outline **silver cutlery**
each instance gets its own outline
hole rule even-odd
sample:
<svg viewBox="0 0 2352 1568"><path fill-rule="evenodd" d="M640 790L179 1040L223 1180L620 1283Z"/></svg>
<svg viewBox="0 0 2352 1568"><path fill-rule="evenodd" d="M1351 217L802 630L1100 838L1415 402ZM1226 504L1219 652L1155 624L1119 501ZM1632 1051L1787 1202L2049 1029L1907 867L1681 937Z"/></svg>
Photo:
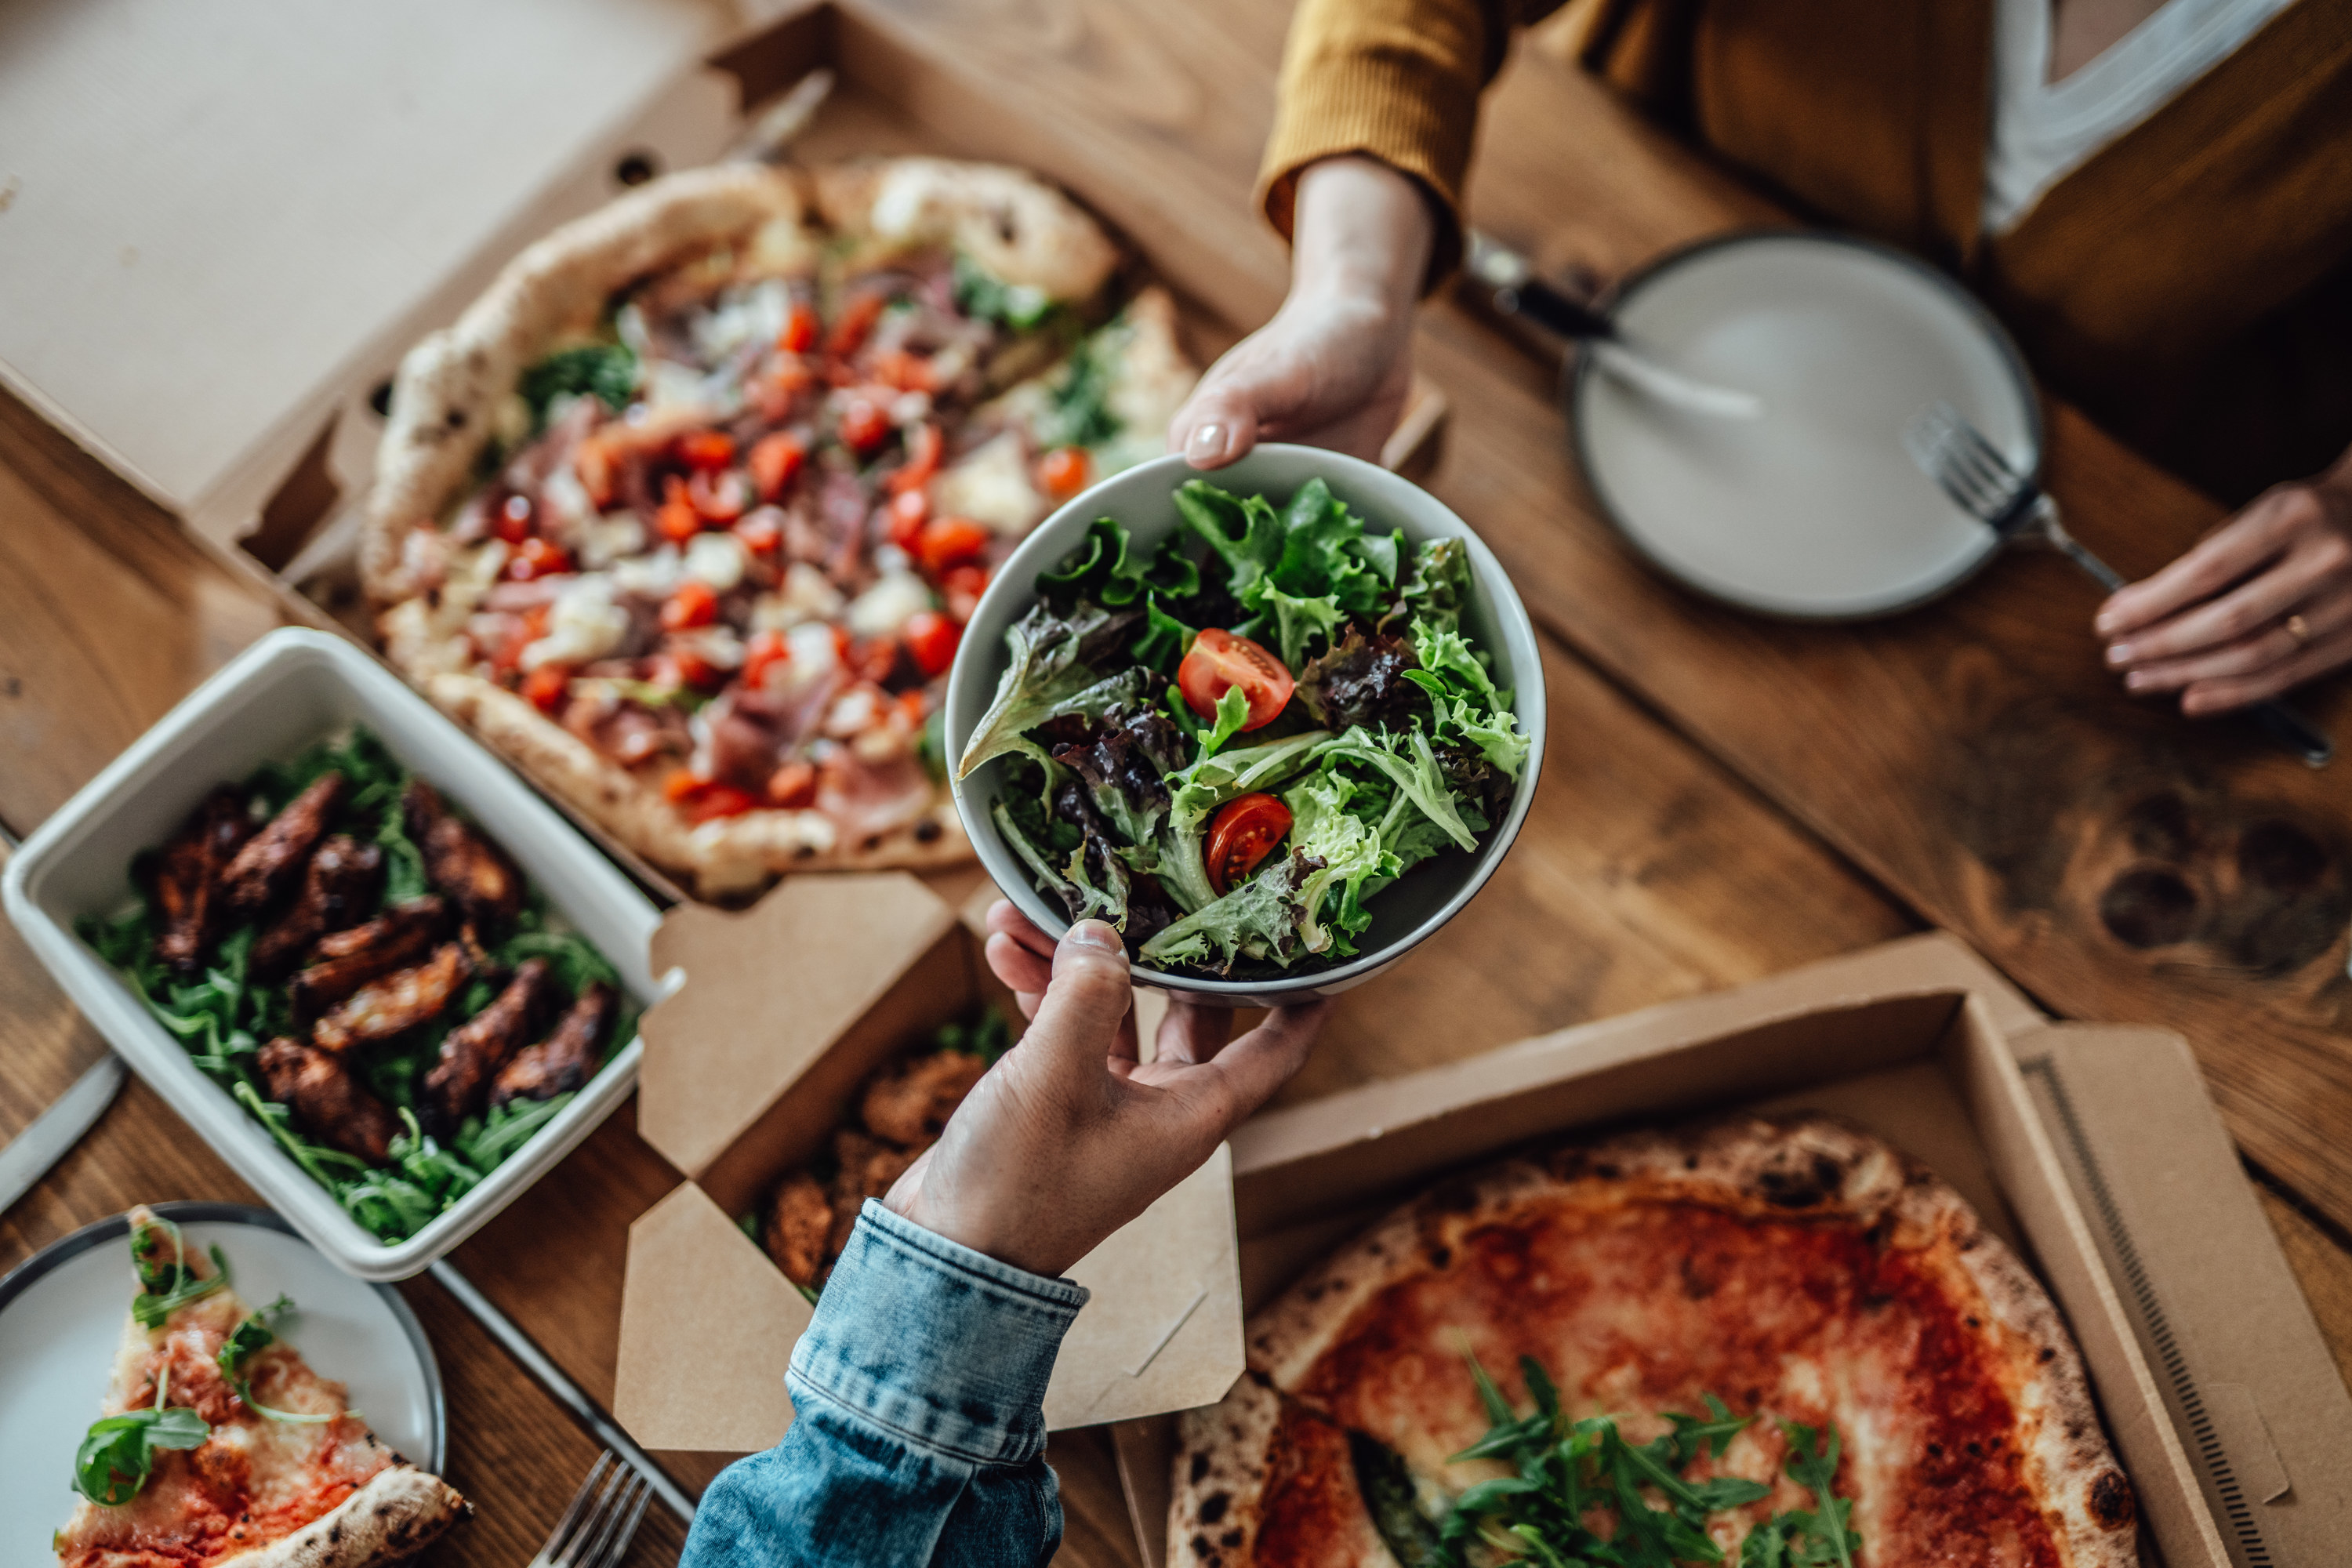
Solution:
<svg viewBox="0 0 2352 1568"><path fill-rule="evenodd" d="M542 1548L531 1560L529 1568L616 1568L633 1540L652 1494L645 1478L608 1450L601 1455L583 1482Z"/></svg>
<svg viewBox="0 0 2352 1568"><path fill-rule="evenodd" d="M1948 404L1938 403L1916 415L1903 432L1902 442L1914 461L1958 506L2005 540L2032 534L2056 548L2109 592L2124 587L2126 580L2074 538L2063 528L2056 503L2030 475L2020 471L1994 444ZM2284 704L2268 700L2243 710L2269 735L2316 769L2332 758L2332 739Z"/></svg>
<svg viewBox="0 0 2352 1568"><path fill-rule="evenodd" d="M1580 302L1544 280L1523 256L1474 229L1467 237L1466 273L1491 291L1492 307L1502 315L1520 317L1556 336L1580 343L1600 367L1623 384L1664 405L1714 417L1746 420L1762 417L1765 402L1754 394L1705 383L1661 361L1654 352L1628 341L1609 316Z"/></svg>
<svg viewBox="0 0 2352 1568"><path fill-rule="evenodd" d="M111 1104L128 1075L122 1060L110 1052L87 1070L63 1094L0 1149L0 1213L5 1213L89 1131Z"/></svg>

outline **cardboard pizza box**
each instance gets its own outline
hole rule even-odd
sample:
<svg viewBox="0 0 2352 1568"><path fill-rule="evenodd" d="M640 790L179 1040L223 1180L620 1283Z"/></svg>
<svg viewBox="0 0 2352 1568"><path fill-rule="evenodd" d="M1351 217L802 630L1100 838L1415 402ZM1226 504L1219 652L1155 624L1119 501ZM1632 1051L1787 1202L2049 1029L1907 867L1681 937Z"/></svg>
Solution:
<svg viewBox="0 0 2352 1568"><path fill-rule="evenodd" d="M1938 1172L2012 1245L2056 1300L2082 1349L2104 1422L2139 1499L2145 1560L2176 1568L2254 1568L2341 1560L2352 1540L2352 1403L2221 1126L2183 1041L2161 1030L2051 1024L1995 971L1954 938L1936 932L1892 942L1747 986L1507 1045L1475 1058L1259 1116L1232 1138L1244 1305L1255 1310L1333 1247L1449 1173L1562 1136L1750 1109L1832 1110L1862 1123ZM1151 1568L1161 1568L1176 1425L1173 1415L1118 1424L1113 1436L1139 1549Z"/></svg>
<svg viewBox="0 0 2352 1568"><path fill-rule="evenodd" d="M0 298L45 300L43 310L0 313L0 382L187 524L214 555L270 590L287 616L373 646L356 573L355 543L394 368L409 346L453 320L529 242L652 175L726 156L763 108L819 67L834 73L834 90L792 150L806 163L877 153L923 153L1021 163L1057 180L1112 223L1176 292L1186 345L1203 366L1279 302L1268 280L1279 245L1243 260L1171 205L1163 187L1042 123L1015 84L983 79L929 51L919 33L849 5L770 0L532 0L490 9L444 0L390 9L306 6L296 0L226 0L194 12L170 0L31 0L0 18ZM1443 393L1423 380L1383 458L1410 478L1435 466L1448 410ZM593 823L555 801L606 852L667 901L687 892Z"/></svg>
<svg viewBox="0 0 2352 1568"><path fill-rule="evenodd" d="M788 879L742 914L692 904L670 910L654 942L654 971L684 970L683 984L643 1016L638 1131L688 1178L630 1227L614 1406L616 1417L646 1447L748 1453L774 1445L792 1417L782 1374L814 1308L737 1223L761 1209L781 1176L824 1147L868 1076L892 1056L985 1003L1018 1016L982 962L975 930L911 875L888 873ZM1222 1147L1198 1171L1074 1267L1069 1275L1093 1293L1067 1336L1045 1399L1049 1428L1097 1424L1186 1407L1219 1397L1242 1369L1242 1309L1227 1150Z"/></svg>

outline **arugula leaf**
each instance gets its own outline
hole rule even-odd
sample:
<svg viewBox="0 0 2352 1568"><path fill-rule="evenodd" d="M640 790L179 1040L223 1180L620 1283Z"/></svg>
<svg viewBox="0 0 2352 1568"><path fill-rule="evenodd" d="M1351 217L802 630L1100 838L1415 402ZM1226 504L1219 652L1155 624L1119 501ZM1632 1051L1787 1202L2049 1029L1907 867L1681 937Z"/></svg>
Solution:
<svg viewBox="0 0 2352 1568"><path fill-rule="evenodd" d="M90 1426L76 1455L74 1486L79 1494L99 1506L119 1507L131 1500L143 1487L152 1468L154 1449L193 1449L207 1440L212 1428L194 1408L163 1409L168 1382L168 1365L159 1379L155 1405L101 1419Z"/></svg>
<svg viewBox="0 0 2352 1568"><path fill-rule="evenodd" d="M215 1272L202 1278L187 1264L185 1238L176 1223L158 1217L143 1222L131 1232L130 1242L135 1270L142 1289L132 1300L133 1317L150 1331L163 1326L173 1311L227 1286L229 1272L225 1254L216 1244L208 1250ZM149 1244L159 1236L167 1237L173 1249L173 1261L166 1266L149 1261Z"/></svg>
<svg viewBox="0 0 2352 1568"><path fill-rule="evenodd" d="M625 411L634 397L638 375L638 362L635 353L623 343L584 345L556 352L523 371L518 387L531 414L534 432L545 428L551 405L559 396L593 395L615 414Z"/></svg>
<svg viewBox="0 0 2352 1568"><path fill-rule="evenodd" d="M253 1395L244 1363L278 1340L270 1322L293 1308L291 1299L281 1293L273 1302L247 1315L227 1336L215 1359L221 1373L248 1407L268 1419L293 1425L325 1424L336 1419L332 1413L298 1413L283 1411L264 1404Z"/></svg>
<svg viewBox="0 0 2352 1568"><path fill-rule="evenodd" d="M477 1171L487 1176L570 1104L577 1091L566 1091L544 1100L512 1101L493 1109L478 1123L470 1117L461 1127L456 1138L457 1152ZM614 1032L614 1038L624 1037L618 1026Z"/></svg>
<svg viewBox="0 0 2352 1568"><path fill-rule="evenodd" d="M1835 1498L1832 1489L1839 1461L1841 1440L1833 1426L1824 1434L1809 1426L1785 1421L1780 1424L1790 1447L1786 1466L1788 1475L1813 1491L1821 1506L1813 1513L1791 1512L1806 1539L1809 1562L1838 1563L1839 1568L1851 1568L1860 1542L1848 1526L1853 1500Z"/></svg>
<svg viewBox="0 0 2352 1568"><path fill-rule="evenodd" d="M1355 1478L1376 1531L1402 1568L1432 1568L1449 1560L1438 1531L1419 1508L1414 1483L1401 1455L1361 1432L1351 1429L1346 1433Z"/></svg>
<svg viewBox="0 0 2352 1568"><path fill-rule="evenodd" d="M1037 327L1055 310L1055 301L1044 290L1032 286L1004 283L961 249L952 258L952 291L958 308L972 319L1001 323L1022 331Z"/></svg>

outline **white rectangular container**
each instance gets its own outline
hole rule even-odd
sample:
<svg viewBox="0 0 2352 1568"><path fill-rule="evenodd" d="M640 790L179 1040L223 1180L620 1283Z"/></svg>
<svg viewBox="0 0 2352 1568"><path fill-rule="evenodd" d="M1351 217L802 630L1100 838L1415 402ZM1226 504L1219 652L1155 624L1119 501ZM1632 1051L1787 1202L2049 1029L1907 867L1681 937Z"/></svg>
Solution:
<svg viewBox="0 0 2352 1568"><path fill-rule="evenodd" d="M308 1238L351 1274L377 1281L408 1278L448 1252L561 1161L634 1089L642 1047L635 1037L618 1045L597 1077L526 1144L457 1202L405 1241L388 1246L368 1232L278 1146L268 1130L195 1064L126 984L73 930L78 917L112 915L130 898L131 858L169 839L206 793L356 722L371 730L399 761L460 806L516 861L534 888L614 965L632 1001L642 1009L659 994L648 966L651 937L660 921L657 909L572 826L504 764L361 649L325 633L289 628L268 635L194 691L59 809L10 858L0 889L7 914L54 978L133 1068Z"/></svg>

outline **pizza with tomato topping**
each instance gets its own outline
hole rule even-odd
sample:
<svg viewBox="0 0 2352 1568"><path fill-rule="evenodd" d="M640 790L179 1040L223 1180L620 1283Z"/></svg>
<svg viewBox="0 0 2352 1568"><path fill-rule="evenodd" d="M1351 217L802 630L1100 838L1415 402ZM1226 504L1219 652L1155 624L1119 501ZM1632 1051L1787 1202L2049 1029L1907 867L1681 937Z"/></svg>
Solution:
<svg viewBox="0 0 2352 1568"><path fill-rule="evenodd" d="M1134 269L1092 216L1061 191L1018 169L901 157L800 170L724 165L657 180L526 249L454 326L421 342L400 368L366 518L361 564L388 658L434 700L626 847L712 898L748 894L787 869L939 864L969 855L930 739L962 626L1000 561L1051 509L1099 478L1161 451L1164 428L1194 381L1165 290L1134 285Z"/></svg>
<svg viewBox="0 0 2352 1568"><path fill-rule="evenodd" d="M457 1491L383 1445L347 1405L343 1384L320 1377L277 1331L291 1304L283 1300L255 1311L230 1288L221 1251L200 1256L173 1225L140 1207L131 1212L132 1257L140 1282L101 1415L75 1456L75 1484L82 1500L53 1542L61 1568L372 1568L406 1559L472 1510Z"/></svg>
<svg viewBox="0 0 2352 1568"><path fill-rule="evenodd" d="M1881 1141L1832 1118L1734 1119L1682 1133L1640 1132L1514 1160L1438 1186L1314 1268L1247 1325L1248 1372L1223 1403L1183 1416L1169 1523L1169 1562L1194 1568L1332 1564L1553 1563L1899 1565L1946 1562L1997 1568L2116 1568L2138 1562L2134 1497L2100 1430L2079 1355L2057 1310L2016 1258L1948 1185Z"/></svg>

